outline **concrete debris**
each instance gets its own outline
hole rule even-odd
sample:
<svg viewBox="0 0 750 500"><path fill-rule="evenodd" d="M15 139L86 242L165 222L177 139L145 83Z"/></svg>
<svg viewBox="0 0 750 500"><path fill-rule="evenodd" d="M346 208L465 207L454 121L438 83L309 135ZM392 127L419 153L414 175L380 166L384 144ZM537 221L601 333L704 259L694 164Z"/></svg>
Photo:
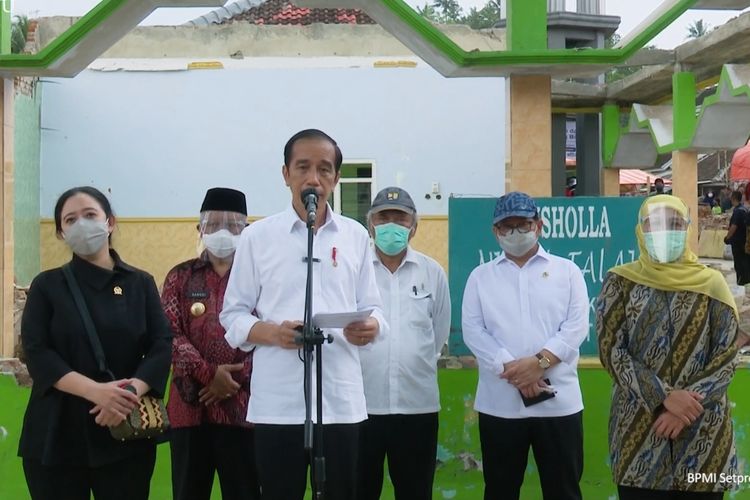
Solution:
<svg viewBox="0 0 750 500"><path fill-rule="evenodd" d="M453 356L445 356L438 359L438 368L457 369L462 369L463 366L457 357Z"/></svg>
<svg viewBox="0 0 750 500"><path fill-rule="evenodd" d="M457 356L442 355L438 361L438 368L453 369L476 369L478 365L475 357L471 355Z"/></svg>
<svg viewBox="0 0 750 500"><path fill-rule="evenodd" d="M464 369L476 369L478 366L477 359L473 356L468 355L464 356L460 356L458 359Z"/></svg>
<svg viewBox="0 0 750 500"><path fill-rule="evenodd" d="M20 340L21 328L21 322L22 314L24 309L29 288L25 287L14 286L14 315L13 319L14 335L14 356L22 360L24 359Z"/></svg>
<svg viewBox="0 0 750 500"><path fill-rule="evenodd" d="M0 374L9 375L14 377L18 385L22 387L31 387L32 381L27 368L26 365L19 360L14 358L8 358L6 359L0 359Z"/></svg>
<svg viewBox="0 0 750 500"><path fill-rule="evenodd" d="M474 455L468 452L466 452L459 454L458 458L462 461L465 472L471 470L477 470L482 471L482 461L475 458Z"/></svg>

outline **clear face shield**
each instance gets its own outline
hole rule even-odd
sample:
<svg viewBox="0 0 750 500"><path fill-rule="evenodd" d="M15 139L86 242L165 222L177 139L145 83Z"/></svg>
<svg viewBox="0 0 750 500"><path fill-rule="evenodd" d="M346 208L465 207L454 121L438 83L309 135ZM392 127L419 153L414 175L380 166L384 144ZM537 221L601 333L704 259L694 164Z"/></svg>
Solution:
<svg viewBox="0 0 750 500"><path fill-rule="evenodd" d="M222 259L232 256L239 242L241 232L247 226L247 220L245 215L236 212L208 210L200 213L199 236L203 247L216 257Z"/></svg>
<svg viewBox="0 0 750 500"><path fill-rule="evenodd" d="M661 263L666 263L678 261L684 253L686 245L687 235L690 219L674 208L665 204L654 203L648 206L645 214L641 213L639 224L644 237L644 242L650 257L655 261Z"/></svg>

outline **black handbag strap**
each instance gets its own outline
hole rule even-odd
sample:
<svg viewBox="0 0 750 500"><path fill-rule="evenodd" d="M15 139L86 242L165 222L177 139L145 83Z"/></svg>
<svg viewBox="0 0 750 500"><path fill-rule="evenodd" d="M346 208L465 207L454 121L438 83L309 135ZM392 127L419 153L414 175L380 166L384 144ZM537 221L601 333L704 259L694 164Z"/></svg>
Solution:
<svg viewBox="0 0 750 500"><path fill-rule="evenodd" d="M68 263L62 266L62 270L82 319L90 343L100 371L110 376L112 380L116 380L113 374L107 367L106 360L103 349L87 306L79 286L73 274L70 263Z"/></svg>

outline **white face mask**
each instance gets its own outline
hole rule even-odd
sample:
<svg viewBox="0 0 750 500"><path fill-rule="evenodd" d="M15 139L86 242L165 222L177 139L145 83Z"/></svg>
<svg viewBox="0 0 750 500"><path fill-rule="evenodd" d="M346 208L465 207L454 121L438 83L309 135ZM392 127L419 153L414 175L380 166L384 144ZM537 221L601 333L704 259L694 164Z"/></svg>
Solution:
<svg viewBox="0 0 750 500"><path fill-rule="evenodd" d="M234 253L239 242L240 235L235 235L225 228L210 234L204 234L202 237L202 241L207 250L216 257L222 259L228 257Z"/></svg>
<svg viewBox="0 0 750 500"><path fill-rule="evenodd" d="M109 235L109 231L108 220L100 221L84 218L79 218L76 222L63 233L64 240L75 254L81 256L88 256L96 254L107 242Z"/></svg>
<svg viewBox="0 0 750 500"><path fill-rule="evenodd" d="M511 233L504 236L502 235L497 235L498 243L505 253L515 257L519 257L525 255L537 242L538 238L536 232L532 230L527 233L520 233L516 230Z"/></svg>

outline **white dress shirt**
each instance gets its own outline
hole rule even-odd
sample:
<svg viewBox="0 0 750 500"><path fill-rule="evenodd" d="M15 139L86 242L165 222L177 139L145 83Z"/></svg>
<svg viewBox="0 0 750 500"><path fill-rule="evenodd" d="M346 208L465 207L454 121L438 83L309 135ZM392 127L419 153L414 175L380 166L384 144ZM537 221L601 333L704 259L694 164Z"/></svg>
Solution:
<svg viewBox="0 0 750 500"><path fill-rule="evenodd" d="M303 320L306 276L307 228L291 206L286 211L255 222L243 231L234 259L232 272L229 279L220 320L226 331L225 337L230 346L248 351L255 347L247 420L254 423L277 424L302 424L304 420L303 365L298 351L267 345L255 345L247 342L248 332L257 321L280 324L284 321ZM313 313L347 312L374 309L373 315L380 323L380 336L388 326L384 320L370 253L368 232L357 221L335 214L328 206L326 223L317 230L313 248ZM348 343L341 329L328 329L323 332L334 336L333 344L323 344L323 423L357 423L367 418L359 354L360 348ZM315 396L316 376L313 368L313 417L315 417Z"/></svg>
<svg viewBox="0 0 750 500"><path fill-rule="evenodd" d="M549 254L540 245L537 253L521 268L503 254L492 261L479 266L472 271L465 286L462 308L462 324L464 341L478 359L479 377L475 407L476 411L502 418L565 416L583 410L583 405L577 374L579 348L589 330L589 303L586 285L581 271L572 261ZM562 361L546 371L545 376L557 391L556 397L529 407L523 405L519 391L508 382L498 377L503 373L504 364L516 359L534 355L546 348Z"/></svg>
<svg viewBox="0 0 750 500"><path fill-rule="evenodd" d="M373 249L373 260L377 282L383 303L383 308L389 327L388 336L368 350L360 352L368 414L390 414L416 414L437 412L440 408L437 378L437 360L450 332L450 296L445 272L435 260L408 247L403 261L394 274L382 263Z"/></svg>

